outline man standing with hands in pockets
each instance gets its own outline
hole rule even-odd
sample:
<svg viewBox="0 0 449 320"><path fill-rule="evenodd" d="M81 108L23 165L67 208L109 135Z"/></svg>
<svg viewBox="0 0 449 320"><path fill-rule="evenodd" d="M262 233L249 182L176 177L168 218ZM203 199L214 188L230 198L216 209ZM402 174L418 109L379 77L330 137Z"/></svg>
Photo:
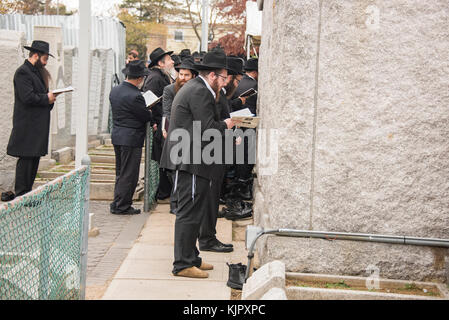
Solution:
<svg viewBox="0 0 449 320"><path fill-rule="evenodd" d="M162 154L161 167L175 171L174 195L177 199L178 206L176 214L175 231L174 260L172 273L176 276L195 278L205 278L209 276L206 270L213 270L213 266L202 261L196 245L202 220L210 209L210 195L212 182L220 179L221 164L208 164L202 159L193 161L193 155L202 153L207 144L194 136L193 132L200 124L201 136L207 129L216 129L223 135L226 129L234 128L234 123L230 118L221 122L216 103L217 95L225 85L227 78L227 61L224 51L213 51L206 54L202 63L194 66L199 72L200 76L186 83L176 96L173 103L168 135ZM189 155L180 154L175 151L179 142L175 134L181 130L188 134Z"/></svg>

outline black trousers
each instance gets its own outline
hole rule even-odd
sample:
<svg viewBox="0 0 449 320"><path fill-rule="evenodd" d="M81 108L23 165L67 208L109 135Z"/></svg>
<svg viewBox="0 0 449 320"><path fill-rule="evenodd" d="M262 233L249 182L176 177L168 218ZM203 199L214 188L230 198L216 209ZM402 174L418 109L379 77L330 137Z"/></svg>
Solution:
<svg viewBox="0 0 449 320"><path fill-rule="evenodd" d="M172 192L170 198L170 212L174 214L176 214L177 208L177 196L174 189L176 178L176 171L173 171L168 173L168 177L173 187L172 188Z"/></svg>
<svg viewBox="0 0 449 320"><path fill-rule="evenodd" d="M40 157L24 157L18 159L16 167L15 189L15 193L16 197L23 196L31 191L39 168Z"/></svg>
<svg viewBox="0 0 449 320"><path fill-rule="evenodd" d="M174 253L175 258L173 271L174 275L187 268L194 267L200 267L202 263L196 243L199 236L200 226L205 215L209 212L210 206L208 199L210 195L211 185L209 180L183 171L179 171L175 194L177 198L178 203L175 226Z"/></svg>
<svg viewBox="0 0 449 320"><path fill-rule="evenodd" d="M200 228L199 243L199 247L202 248L209 247L215 245L217 241L216 234L216 228L220 203L219 202L222 186L222 182L224 177L225 171L225 166L222 166L222 174L219 180L216 181L212 181L210 194L209 199L209 209L207 213L204 217Z"/></svg>
<svg viewBox="0 0 449 320"><path fill-rule="evenodd" d="M169 177L170 173L166 170L161 168L159 170L159 184L157 194L157 199L164 200L170 197L172 189L172 185L171 180ZM152 158L160 164L161 157L165 140L162 135L162 130L158 124L158 129L154 137L153 146L153 156Z"/></svg>
<svg viewBox="0 0 449 320"><path fill-rule="evenodd" d="M125 146L118 146L114 145L116 160L116 182L114 192L114 200L110 208L117 212L125 212L131 208L133 196L135 192L138 183L142 153L142 148L137 148Z"/></svg>

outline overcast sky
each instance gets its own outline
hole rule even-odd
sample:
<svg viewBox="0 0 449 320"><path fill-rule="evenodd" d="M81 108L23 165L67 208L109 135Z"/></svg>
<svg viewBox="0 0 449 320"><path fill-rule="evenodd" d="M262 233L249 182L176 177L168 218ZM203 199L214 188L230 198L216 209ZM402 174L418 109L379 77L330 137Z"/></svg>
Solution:
<svg viewBox="0 0 449 320"><path fill-rule="evenodd" d="M109 15L109 11L113 9L115 5L119 4L123 1L121 0L91 0L92 6L92 11L94 15ZM78 9L79 1L80 0L59 0L61 2L59 3L64 3L68 8L69 9ZM58 0L53 0L55 4Z"/></svg>

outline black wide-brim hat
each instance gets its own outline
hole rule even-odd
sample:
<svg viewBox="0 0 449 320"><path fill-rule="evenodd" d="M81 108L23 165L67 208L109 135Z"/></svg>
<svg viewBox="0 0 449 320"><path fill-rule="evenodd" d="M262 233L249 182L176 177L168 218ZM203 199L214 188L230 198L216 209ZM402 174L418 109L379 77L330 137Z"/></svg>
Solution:
<svg viewBox="0 0 449 320"><path fill-rule="evenodd" d="M192 57L185 57L181 64L175 67L176 71L178 72L182 69L186 69L191 71L196 75L198 75L198 71L196 70L194 61Z"/></svg>
<svg viewBox="0 0 449 320"><path fill-rule="evenodd" d="M236 57L227 57L227 65L228 75L243 75L243 67L244 63L243 59Z"/></svg>
<svg viewBox="0 0 449 320"><path fill-rule="evenodd" d="M258 71L258 59L253 58L253 59L248 60L245 66L245 71Z"/></svg>
<svg viewBox="0 0 449 320"><path fill-rule="evenodd" d="M203 58L201 63L195 64L194 66L196 70L210 70L223 69L227 69L227 58L225 52L222 50L214 50L205 54Z"/></svg>
<svg viewBox="0 0 449 320"><path fill-rule="evenodd" d="M160 47L156 49L150 54L150 59L151 63L149 64L149 68L150 68L156 65L158 61L159 61L166 55L170 55L170 57L173 53L173 51L169 51L167 52L161 48Z"/></svg>
<svg viewBox="0 0 449 320"><path fill-rule="evenodd" d="M145 62L140 60L136 60L130 62L125 69L121 70L126 76L137 77L143 77L148 76L150 72L148 68L146 66Z"/></svg>
<svg viewBox="0 0 449 320"><path fill-rule="evenodd" d="M33 41L31 46L24 46L24 48L30 51L33 51L45 54L47 54L52 57L54 58L54 57L49 51L49 43L44 41L38 40L34 40L36 41Z"/></svg>

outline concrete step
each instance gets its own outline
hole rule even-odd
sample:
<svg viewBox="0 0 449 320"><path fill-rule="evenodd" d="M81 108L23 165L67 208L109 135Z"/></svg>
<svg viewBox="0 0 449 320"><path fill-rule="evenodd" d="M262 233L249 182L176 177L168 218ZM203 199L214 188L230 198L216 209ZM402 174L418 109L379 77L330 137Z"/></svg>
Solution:
<svg viewBox="0 0 449 320"><path fill-rule="evenodd" d="M97 171L94 170L92 173L91 178L92 181L115 181L115 174L111 174L109 173L111 172L107 171L101 173ZM64 175L66 173L56 172L41 172L38 174L38 178L40 178L44 180L49 180L47 179L53 180L59 177Z"/></svg>

